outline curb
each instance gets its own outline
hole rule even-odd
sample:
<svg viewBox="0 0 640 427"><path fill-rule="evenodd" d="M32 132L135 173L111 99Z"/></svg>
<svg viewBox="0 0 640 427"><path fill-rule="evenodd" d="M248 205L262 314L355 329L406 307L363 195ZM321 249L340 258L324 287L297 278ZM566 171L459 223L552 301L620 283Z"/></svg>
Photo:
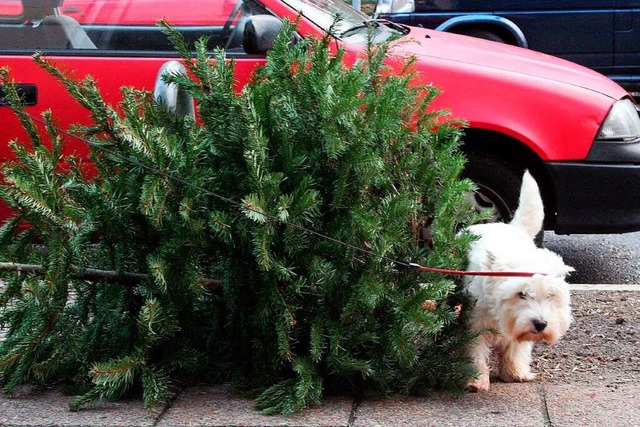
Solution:
<svg viewBox="0 0 640 427"><path fill-rule="evenodd" d="M640 292L640 284L570 284L570 290L573 291L631 291Z"/></svg>

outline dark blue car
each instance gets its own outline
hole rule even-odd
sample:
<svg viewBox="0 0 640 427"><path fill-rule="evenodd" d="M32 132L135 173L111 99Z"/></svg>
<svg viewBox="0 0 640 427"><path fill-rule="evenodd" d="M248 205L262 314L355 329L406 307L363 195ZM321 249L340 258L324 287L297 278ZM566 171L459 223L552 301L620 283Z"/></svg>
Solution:
<svg viewBox="0 0 640 427"><path fill-rule="evenodd" d="M376 17L410 25L419 26L468 35L525 47L564 58L591 68L613 79L632 92L640 92L640 0L378 0L376 7Z"/></svg>

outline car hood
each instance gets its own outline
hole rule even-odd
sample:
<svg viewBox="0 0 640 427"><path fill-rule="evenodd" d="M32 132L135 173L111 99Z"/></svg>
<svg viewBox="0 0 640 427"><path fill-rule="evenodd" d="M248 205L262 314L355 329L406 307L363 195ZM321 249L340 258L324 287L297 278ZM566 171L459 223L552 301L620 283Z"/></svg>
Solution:
<svg viewBox="0 0 640 427"><path fill-rule="evenodd" d="M393 52L412 55L419 59L437 59L465 64L478 68L491 69L549 80L596 92L614 99L619 99L627 95L626 91L613 81L594 71L582 66L562 59L538 52L495 42L449 33L413 27L409 27L410 33L393 43Z"/></svg>

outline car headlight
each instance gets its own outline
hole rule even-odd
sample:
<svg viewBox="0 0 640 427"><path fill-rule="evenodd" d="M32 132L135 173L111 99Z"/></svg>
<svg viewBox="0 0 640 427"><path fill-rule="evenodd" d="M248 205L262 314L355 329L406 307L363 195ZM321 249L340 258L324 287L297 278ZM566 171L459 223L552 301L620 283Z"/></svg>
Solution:
<svg viewBox="0 0 640 427"><path fill-rule="evenodd" d="M415 7L414 0L378 0L375 11L376 14L395 13L410 13L415 11Z"/></svg>
<svg viewBox="0 0 640 427"><path fill-rule="evenodd" d="M628 98L615 102L603 122L595 140L615 142L628 142L640 138L640 118L636 106Z"/></svg>

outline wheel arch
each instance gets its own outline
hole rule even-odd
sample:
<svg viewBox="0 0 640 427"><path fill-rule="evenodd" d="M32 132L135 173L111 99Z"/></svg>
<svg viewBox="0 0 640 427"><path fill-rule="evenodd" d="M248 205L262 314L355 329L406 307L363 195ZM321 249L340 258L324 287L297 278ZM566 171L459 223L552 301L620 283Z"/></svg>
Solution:
<svg viewBox="0 0 640 427"><path fill-rule="evenodd" d="M520 28L511 20L499 16L491 15L465 15L452 18L439 25L436 30L455 33L463 33L471 29L489 31L497 35L510 44L525 48L528 48L528 43L524 34Z"/></svg>
<svg viewBox="0 0 640 427"><path fill-rule="evenodd" d="M505 159L523 169L528 169L535 178L539 185L545 208L545 229L554 229L555 224L556 198L554 188L551 177L544 163L536 153L521 142L509 136L490 130L469 128L464 131L461 148L464 154L469 157L476 153L493 156Z"/></svg>

